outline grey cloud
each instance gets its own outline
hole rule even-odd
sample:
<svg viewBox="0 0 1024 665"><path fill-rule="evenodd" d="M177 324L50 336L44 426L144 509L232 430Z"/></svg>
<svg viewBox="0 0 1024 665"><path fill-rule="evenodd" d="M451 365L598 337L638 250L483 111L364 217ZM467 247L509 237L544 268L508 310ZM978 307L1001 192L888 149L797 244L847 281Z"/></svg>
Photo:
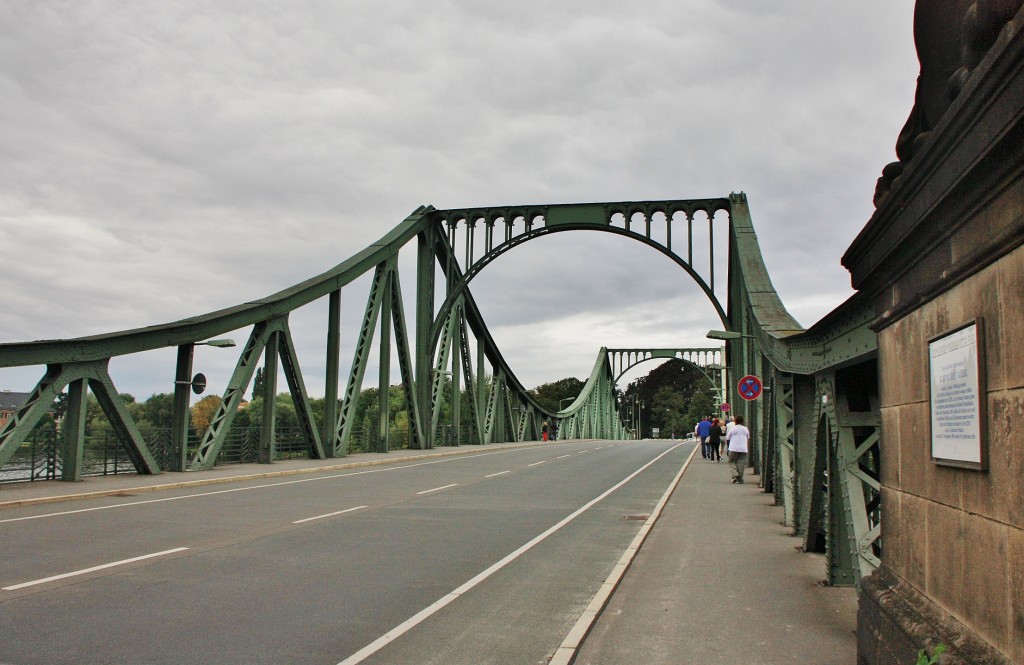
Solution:
<svg viewBox="0 0 1024 665"><path fill-rule="evenodd" d="M871 190L912 102L915 69L910 22L912 7L875 0L862 3L655 1L637 7L612 2L298 2L65 3L54 0L17 0L0 5L0 170L0 222L5 254L0 286L9 295L1 341L84 335L164 322L263 297L327 269L379 238L420 204L457 207L530 203L713 197L746 190L771 277L794 315L807 326L850 295L839 257L871 213ZM579 234L578 238L531 243L486 269L473 288L511 361L527 384L561 379L563 355L553 344L536 349L518 340L525 325L591 346L598 332L623 340L629 322L637 339L701 338L715 318L684 274L647 252ZM570 364L589 367L596 349L588 349ZM582 326L577 335L561 336L567 326Z"/></svg>

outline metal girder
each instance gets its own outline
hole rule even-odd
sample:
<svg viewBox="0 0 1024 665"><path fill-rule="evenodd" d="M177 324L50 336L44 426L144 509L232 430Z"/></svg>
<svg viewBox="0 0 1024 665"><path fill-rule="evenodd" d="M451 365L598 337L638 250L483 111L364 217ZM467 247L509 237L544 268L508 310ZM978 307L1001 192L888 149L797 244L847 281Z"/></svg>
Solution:
<svg viewBox="0 0 1024 665"><path fill-rule="evenodd" d="M775 408L776 428L776 440L778 455L777 481L775 487L777 502L784 507L784 523L791 527L796 527L796 498L798 470L796 464L796 447L795 392L793 376L776 370L775 390L773 394Z"/></svg>
<svg viewBox="0 0 1024 665"><path fill-rule="evenodd" d="M82 378L70 381L68 385L68 400L64 435L61 448L61 479L65 481L81 481L87 414L88 379Z"/></svg>
<svg viewBox="0 0 1024 665"><path fill-rule="evenodd" d="M277 318L259 323L253 327L248 340L240 355L221 401L204 435L191 464L191 469L209 469L213 467L226 438L248 386L255 372L256 366L273 335L284 328L286 324L286 318ZM269 377L265 377L265 386L272 386Z"/></svg>
<svg viewBox="0 0 1024 665"><path fill-rule="evenodd" d="M322 450L325 457L334 457L339 446L337 422L338 416L338 405L340 358L341 308L341 290L337 290L329 293L327 342L325 376L325 400L324 421L322 425Z"/></svg>
<svg viewBox="0 0 1024 665"><path fill-rule="evenodd" d="M414 362L410 352L402 295L396 257L392 262L390 273L391 312L400 374L403 388L410 431L409 448L421 449L432 447L432 439L424 436L419 399L420 391L415 390L415 379L413 373ZM420 362L422 383L427 388L426 397L430 395L430 384L429 380L430 356L428 355L424 362Z"/></svg>
<svg viewBox="0 0 1024 665"><path fill-rule="evenodd" d="M454 408L454 396L458 395L458 390L454 385L458 375L458 362L452 355L454 351L457 355L458 346L455 342L455 334L462 311L461 305L453 309L445 322L440 348L437 355L437 360L433 368L430 397L431 413L431 437L435 437L439 423L443 401L443 388L445 384L445 376L449 374L447 368L451 359L453 369L450 373L452 384L452 407Z"/></svg>
<svg viewBox="0 0 1024 665"><path fill-rule="evenodd" d="M415 421L417 429L416 441L420 448L433 448L436 429L433 406L437 404L438 387L436 381L439 377L432 363L434 353L430 343L430 332L434 317L436 266L437 257L436 250L439 230L436 224L423 229L418 238L416 283L415 382L410 374L406 383L407 391L415 385L415 399L407 399L407 403L416 413L416 419L410 409L410 422Z"/></svg>
<svg viewBox="0 0 1024 665"><path fill-rule="evenodd" d="M551 233L578 230L599 230L624 236L642 242L667 256L688 273L716 309L722 321L726 322L726 312L714 290L715 262L713 248L715 212L730 211L732 198L690 200L525 206L477 209L432 210L430 216L445 226L447 240L453 255L458 256L460 236L457 229L462 229L463 274L448 295L449 301L460 294L480 271L499 256L525 242ZM692 227L696 213L705 213L710 236L708 250L701 249L699 254L708 258L708 270L702 274L693 263L693 238ZM672 226L687 225L688 246L685 255L672 248ZM483 223L485 230L482 255L476 257L476 228ZM666 242L658 240L652 236L652 227L655 223L666 229ZM505 226L504 240L495 244L493 228L496 223ZM440 310L443 319L452 303L446 302ZM639 223L643 230L635 231L632 226Z"/></svg>
<svg viewBox="0 0 1024 665"><path fill-rule="evenodd" d="M398 225L373 244L322 274L264 298L221 310L169 323L130 330L78 338L0 344L0 367L61 364L104 359L204 340L270 320L286 312L291 312L351 283L394 255L424 229L437 223L427 215L434 209L428 206L421 206Z"/></svg>
<svg viewBox="0 0 1024 665"><path fill-rule="evenodd" d="M389 451L390 405L390 389L391 335L393 297L392 299L393 285L392 275L394 256L385 263L385 269L380 308L378 348L378 417L376 433L376 441L373 448L374 452L384 453Z"/></svg>
<svg viewBox="0 0 1024 665"><path fill-rule="evenodd" d="M877 414L867 413L855 414L851 412L846 395L840 394L837 399L836 410L839 429L835 458L837 476L842 494L843 517L848 526L848 537L844 545L849 554L850 566L854 568L857 582L875 570L880 564L880 560L874 549L879 544L880 530L877 505L880 489L878 474L879 455L872 453L878 450L881 422Z"/></svg>
<svg viewBox="0 0 1024 665"><path fill-rule="evenodd" d="M325 453L300 368L292 336L289 327L285 326L284 330L278 333L278 347L281 363L295 410L298 423L309 443L309 456L313 459L325 459Z"/></svg>
<svg viewBox="0 0 1024 665"><path fill-rule="evenodd" d="M678 359L698 369L716 387L721 385L722 369L708 369L712 365L722 366L724 359L721 347L707 347L705 348L652 348L608 349L609 361L612 367L612 375L616 382L629 370L644 362L659 359Z"/></svg>
<svg viewBox="0 0 1024 665"><path fill-rule="evenodd" d="M852 413L846 393L834 375L819 376L817 392L820 411L817 453L819 459L816 468L828 468L827 480L819 494L817 486L811 501L811 524L808 531L808 538L817 536L813 523L820 518L825 527L828 584L836 585L857 584L880 564L876 549L880 544L880 512L878 504L878 454L880 419L869 411Z"/></svg>
<svg viewBox="0 0 1024 665"><path fill-rule="evenodd" d="M377 264L372 280L366 307L358 335L351 368L341 407L341 412L337 428L335 456L346 454L354 422L355 411L367 364L373 336L373 330L376 324L383 297L383 286L387 276L385 263Z"/></svg>
<svg viewBox="0 0 1024 665"><path fill-rule="evenodd" d="M276 413L276 389L277 381L280 331L274 330L268 333L264 349L263 392L263 405L260 438L258 450L258 463L267 464L272 463L275 455Z"/></svg>
<svg viewBox="0 0 1024 665"><path fill-rule="evenodd" d="M129 413L126 405L114 386L107 369L109 358L95 361L49 365L43 377L36 385L29 398L0 433L0 467L7 462L27 435L47 412L66 386L73 384L70 391L73 405L77 409L82 409L86 394L86 387L91 388L100 406L137 471L144 474L158 474L161 470ZM81 419L73 423L73 431L66 432L65 453L73 465L68 470L69 480L80 480L82 452L84 444L84 412L73 417Z"/></svg>

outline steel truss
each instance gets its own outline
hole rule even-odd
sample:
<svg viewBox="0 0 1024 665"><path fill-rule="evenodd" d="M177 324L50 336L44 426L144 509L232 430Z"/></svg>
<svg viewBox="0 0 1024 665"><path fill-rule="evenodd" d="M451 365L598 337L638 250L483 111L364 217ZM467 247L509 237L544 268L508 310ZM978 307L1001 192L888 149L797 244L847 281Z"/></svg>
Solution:
<svg viewBox="0 0 1024 665"><path fill-rule="evenodd" d="M856 295L807 331L784 310L765 267L744 194L712 199L440 210L422 206L378 241L327 272L263 299L172 323L84 338L0 344L0 367L44 366L32 396L0 433L0 463L2 467L66 389L67 412L61 456L63 479L79 480L85 435L85 397L91 389L139 473L161 472L107 369L111 358L174 346L178 349L171 470L207 469L216 464L243 396L262 361L266 388L258 458L265 463L275 459L276 377L283 372L311 458L345 456L352 440L358 404L376 342L379 395L388 395L393 355L397 360L406 405L410 448L430 448L441 438L449 445L538 440L543 420L558 419L561 438L625 438L630 434L618 415L614 384L629 367L654 358L678 358L697 366L753 428L752 461L766 491L774 492L789 525L804 538L804 548L828 553L830 583L855 583L877 565L880 552L879 455L880 440L875 335L867 328L875 313ZM675 261L707 296L727 330L738 335L721 349L601 349L583 391L569 407L557 412L544 410L518 381L490 335L469 289L470 280L500 255L528 241L553 233L582 230L606 232L641 242ZM242 328L250 331L218 408L193 457L187 458L188 386L195 344ZM289 321L290 312L326 297L325 415L318 423L310 404ZM340 394L341 292L362 276L369 276L370 288L355 339L353 359ZM738 398L732 380L748 373L762 377L766 391L749 404ZM392 443L386 399L379 399L374 450L387 451ZM400 275L398 255L405 246L416 247L415 274ZM415 313L407 316L401 279L415 285ZM729 245L727 266L715 263L716 239Z"/></svg>

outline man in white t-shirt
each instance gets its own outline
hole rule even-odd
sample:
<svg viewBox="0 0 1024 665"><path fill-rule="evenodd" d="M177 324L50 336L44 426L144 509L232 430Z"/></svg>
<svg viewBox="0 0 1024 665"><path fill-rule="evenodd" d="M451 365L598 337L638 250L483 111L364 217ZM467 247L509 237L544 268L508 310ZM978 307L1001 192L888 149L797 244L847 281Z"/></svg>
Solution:
<svg viewBox="0 0 1024 665"><path fill-rule="evenodd" d="M732 417L727 417L726 428L726 435L736 425ZM727 436L722 438L721 443L722 451L720 451L720 456L727 456L727 450L724 449L727 445Z"/></svg>
<svg viewBox="0 0 1024 665"><path fill-rule="evenodd" d="M744 425L744 420L742 416L737 415L734 420L734 426L727 431L726 438L728 446L728 461L733 470L732 483L744 484L743 476L748 454L748 447L750 432Z"/></svg>

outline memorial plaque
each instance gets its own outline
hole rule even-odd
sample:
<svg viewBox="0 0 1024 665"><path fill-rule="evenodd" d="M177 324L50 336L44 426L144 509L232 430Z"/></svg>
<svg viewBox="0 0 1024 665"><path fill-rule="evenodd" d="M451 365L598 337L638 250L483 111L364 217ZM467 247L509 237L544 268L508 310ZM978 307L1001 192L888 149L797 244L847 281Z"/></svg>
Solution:
<svg viewBox="0 0 1024 665"><path fill-rule="evenodd" d="M986 430L986 398L985 387L982 319L976 320L928 340L931 431L931 457L935 463L979 469L987 469Z"/></svg>

